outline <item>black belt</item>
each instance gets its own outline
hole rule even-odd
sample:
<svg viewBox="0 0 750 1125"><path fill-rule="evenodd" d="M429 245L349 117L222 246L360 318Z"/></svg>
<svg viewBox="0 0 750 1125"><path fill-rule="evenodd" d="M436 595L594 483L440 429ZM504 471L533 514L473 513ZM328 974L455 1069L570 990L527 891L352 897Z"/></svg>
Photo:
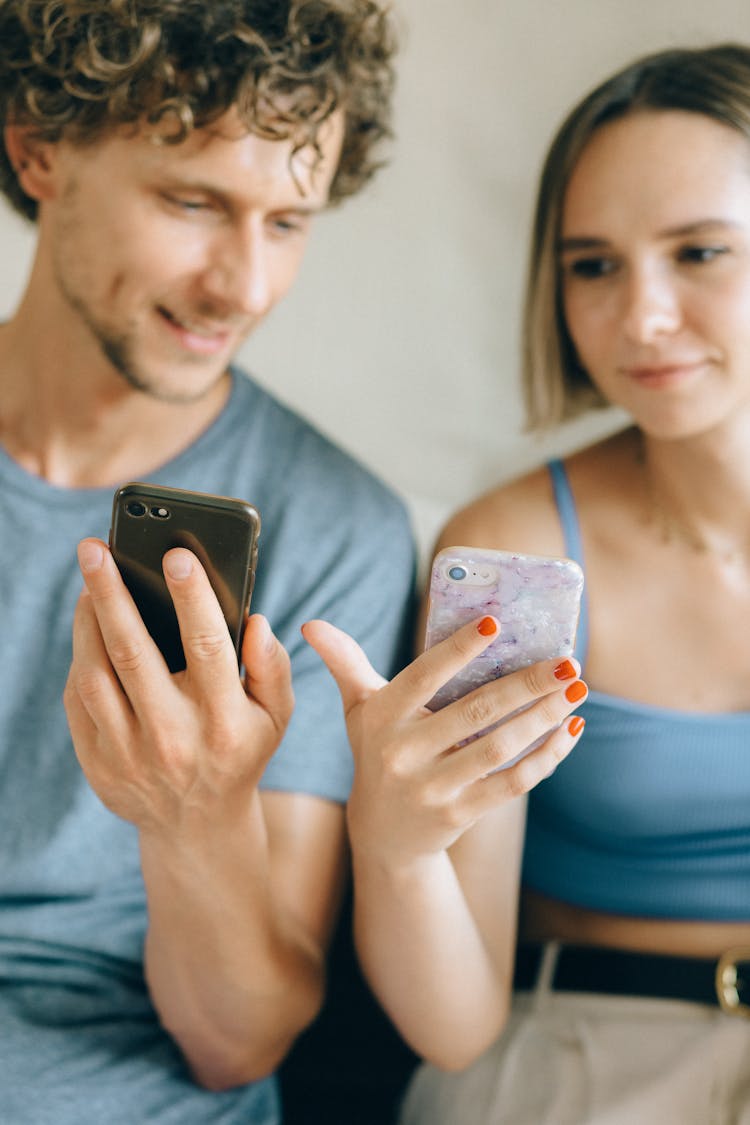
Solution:
<svg viewBox="0 0 750 1125"><path fill-rule="evenodd" d="M558 947L551 973L550 988L560 991L586 992L689 1001L718 1006L730 1013L750 1017L750 945L729 950L718 959L704 959L563 944ZM518 947L513 988L529 991L537 986L546 945L526 943Z"/></svg>

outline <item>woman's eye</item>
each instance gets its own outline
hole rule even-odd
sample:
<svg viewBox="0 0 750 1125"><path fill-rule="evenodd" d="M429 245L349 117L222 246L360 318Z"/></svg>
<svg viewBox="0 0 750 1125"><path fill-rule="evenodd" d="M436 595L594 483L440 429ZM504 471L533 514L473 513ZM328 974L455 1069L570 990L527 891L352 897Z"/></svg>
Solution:
<svg viewBox="0 0 750 1125"><path fill-rule="evenodd" d="M604 277L612 273L615 268L615 263L610 259L603 257L587 257L570 260L564 268L567 273L575 277L583 279L594 279Z"/></svg>
<svg viewBox="0 0 750 1125"><path fill-rule="evenodd" d="M680 261L697 264L710 262L723 255L728 253L728 247L724 246L689 246L681 248L679 252L678 257Z"/></svg>

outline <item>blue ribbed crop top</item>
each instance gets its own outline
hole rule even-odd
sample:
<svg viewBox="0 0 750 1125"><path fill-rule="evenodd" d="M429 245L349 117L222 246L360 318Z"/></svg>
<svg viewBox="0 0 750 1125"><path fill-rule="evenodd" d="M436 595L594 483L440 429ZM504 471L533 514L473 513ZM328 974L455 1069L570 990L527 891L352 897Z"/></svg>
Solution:
<svg viewBox="0 0 750 1125"><path fill-rule="evenodd" d="M599 911L650 917L736 921L750 921L750 713L696 713L645 705L592 690L580 711L588 723L577 749L530 796L523 872L524 884L551 897ZM563 465L556 461L548 465L569 555L583 566L582 547L574 501ZM584 665L589 630L585 590L575 653Z"/></svg>

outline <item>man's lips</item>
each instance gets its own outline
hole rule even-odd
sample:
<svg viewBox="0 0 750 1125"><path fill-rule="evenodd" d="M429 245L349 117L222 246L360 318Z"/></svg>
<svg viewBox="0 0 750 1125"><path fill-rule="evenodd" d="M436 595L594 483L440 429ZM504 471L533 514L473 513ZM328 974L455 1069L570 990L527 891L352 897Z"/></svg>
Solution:
<svg viewBox="0 0 750 1125"><path fill-rule="evenodd" d="M225 324L220 325L210 324L185 318L180 318L164 307L159 307L158 311L164 323L179 340L183 346L192 351L204 354L213 354L224 348L229 340L233 330Z"/></svg>

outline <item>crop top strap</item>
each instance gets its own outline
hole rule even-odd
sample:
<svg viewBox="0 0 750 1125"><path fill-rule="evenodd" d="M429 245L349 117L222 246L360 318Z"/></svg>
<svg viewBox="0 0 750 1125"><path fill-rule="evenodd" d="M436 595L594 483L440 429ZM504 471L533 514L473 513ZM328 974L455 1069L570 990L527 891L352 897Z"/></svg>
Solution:
<svg viewBox="0 0 750 1125"><path fill-rule="evenodd" d="M566 470L562 461L557 458L547 463L563 534L567 556L577 562L585 572L582 540L575 502ZM578 627L576 636L575 655L583 667L588 651L588 601L586 588L584 584Z"/></svg>

